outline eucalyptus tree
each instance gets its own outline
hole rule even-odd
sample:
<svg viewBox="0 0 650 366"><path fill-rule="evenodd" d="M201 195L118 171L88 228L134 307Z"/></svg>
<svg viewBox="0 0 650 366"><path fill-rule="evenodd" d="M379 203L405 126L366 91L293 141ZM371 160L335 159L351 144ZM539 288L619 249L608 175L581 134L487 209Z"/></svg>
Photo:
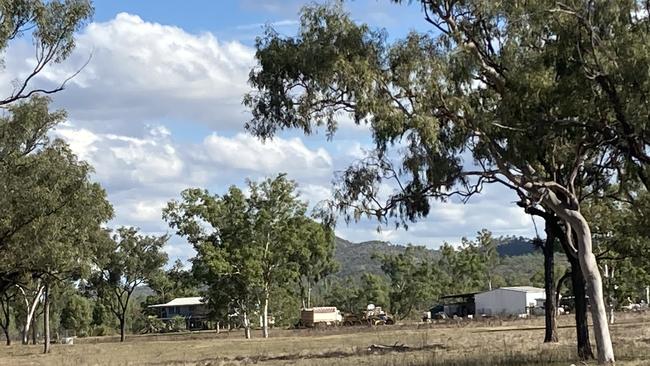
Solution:
<svg viewBox="0 0 650 366"><path fill-rule="evenodd" d="M301 275L315 276L330 265L308 268L300 261L322 255L326 257L319 259L325 264L331 262L331 236L325 232L318 234L313 222L305 216L306 204L302 202L296 192L296 184L281 174L273 179L267 179L261 182L248 182L248 194L233 185L224 196L213 195L205 190L191 189L181 192L182 201L171 201L164 211L164 217L179 235L186 237L195 247L198 255L192 260L194 272L208 285L208 302L215 309L232 309L243 318L246 336L250 336L248 328L250 314L261 306L263 335L268 338L268 307L273 288L295 286Z"/></svg>
<svg viewBox="0 0 650 366"><path fill-rule="evenodd" d="M614 363L614 354L606 318L601 276L595 259L589 223L581 212L579 198L583 190L602 194L604 187L617 180L624 190L630 181L646 181L648 141L646 93L648 86L648 18L641 2L631 1L614 2L556 1L520 2L424 0L418 2L433 33L410 33L406 38L389 42L386 33L352 21L339 5L307 7L303 10L299 32L295 37L282 36L270 28L256 41L258 66L251 71L249 80L255 90L243 98L253 115L245 127L257 136L270 139L279 129L298 128L309 134L322 126L333 135L341 118L352 118L356 123L369 125L375 145L374 154L343 171L338 180L334 207L355 219L365 215L402 225L428 215L432 199L468 198L480 192L485 184L500 184L512 189L524 207L535 207L558 216L569 245L575 250L590 298L599 363ZM379 183L392 182L393 191L384 196L379 194Z"/></svg>
<svg viewBox="0 0 650 366"><path fill-rule="evenodd" d="M169 269L157 273L153 276L149 278L147 284L156 294L148 297L146 304L159 303L165 303L177 297L199 296L199 285L197 280L189 269L185 269L185 264L178 258Z"/></svg>
<svg viewBox="0 0 650 366"><path fill-rule="evenodd" d="M34 47L34 62L31 69L25 74L12 80L12 89L9 95L0 98L0 106L6 106L17 101L27 99L36 94L51 94L63 90L66 84L75 74L71 75L56 86L48 87L34 86L37 76L46 71L49 65L59 63L68 58L75 46L75 34L92 16L94 10L89 0L46 1L42 0L0 0L0 51L6 51L11 45L26 34L32 37L31 42ZM0 61L4 67L4 57Z"/></svg>
<svg viewBox="0 0 650 366"><path fill-rule="evenodd" d="M42 285L44 320L45 353L49 351L51 290L53 285L88 277L96 254L96 233L113 215L112 205L107 201L105 192L99 184L90 181L90 168L87 163L79 161L64 143L56 140L51 146L41 152L47 160L47 170L57 178L50 186L58 184L74 187L72 191L66 192L67 203L58 209L55 214L37 218L15 235L13 242L9 247L13 260L13 265L28 271L33 279L38 279ZM56 201L61 198L55 196Z"/></svg>
<svg viewBox="0 0 650 366"><path fill-rule="evenodd" d="M377 256L381 264L382 271L390 278L389 295L391 312L399 319L404 319L411 315L414 310L422 310L423 306L427 307L441 295L442 291L440 279L441 275L431 260L424 255L426 248L408 246L404 253L394 254L381 254Z"/></svg>
<svg viewBox="0 0 650 366"><path fill-rule="evenodd" d="M94 271L88 283L90 289L96 296L98 300L102 302L119 321L121 343L125 340L127 313L133 293L139 286L158 275L169 258L162 248L168 240L168 236L146 236L139 234L138 229L127 227L120 227L112 236L107 231L98 240L97 253L95 257Z"/></svg>
<svg viewBox="0 0 650 366"><path fill-rule="evenodd" d="M306 218L304 223L299 226L302 231L299 235L305 242L305 246L296 248L293 260L299 265L299 276L298 283L300 290L300 294L303 307L311 307L312 288L321 280L327 276L337 271L339 263L334 260L335 240L334 231L313 220Z"/></svg>
<svg viewBox="0 0 650 366"><path fill-rule="evenodd" d="M92 234L112 216L112 208L103 189L89 177L93 169L85 162L79 160L62 140L49 138L48 131L66 117L63 111L50 112L48 108L49 99L34 96L30 100L9 105L7 114L0 119L0 215L0 257L2 261L0 268L0 290L6 291L13 286L17 287L26 303L26 316L23 332L24 341L31 324L34 312L42 301L46 320L45 332L49 335L48 319L49 291L52 282L79 278L89 267L93 250ZM49 345L46 341L46 352Z"/></svg>
<svg viewBox="0 0 650 366"><path fill-rule="evenodd" d="M487 290L489 286L488 275L487 277L489 263L480 244L464 237L462 237L460 246L455 247L445 242L441 248L441 257L438 261L437 264L441 272L445 273L449 278L447 282L450 291L464 293ZM479 233L479 241L481 238L481 233Z"/></svg>
<svg viewBox="0 0 650 366"><path fill-rule="evenodd" d="M192 259L192 270L197 279L208 286L204 296L214 315L224 320L231 314L237 314L242 322L246 338L250 338L250 318L258 303L259 267L257 263L260 258L255 248L250 245L253 241L251 221L247 199L241 190L233 186L222 196L211 195L207 190L197 189L188 189L181 192L181 201L171 201L163 212L163 217L176 232L187 239L194 247L197 253L196 257Z"/></svg>

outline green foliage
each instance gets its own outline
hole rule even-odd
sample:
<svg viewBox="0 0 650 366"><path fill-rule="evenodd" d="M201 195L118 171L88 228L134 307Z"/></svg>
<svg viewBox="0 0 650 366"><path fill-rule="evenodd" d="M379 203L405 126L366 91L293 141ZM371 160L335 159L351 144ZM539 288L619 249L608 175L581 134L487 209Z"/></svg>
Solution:
<svg viewBox="0 0 650 366"><path fill-rule="evenodd" d="M179 235L186 237L196 250L198 255L193 259L193 273L208 286L206 297L215 317L220 320L226 320L227 315L235 312L241 316L249 316L255 311L264 309L269 300L273 302L279 288L287 289L292 284L298 284L302 276L309 285L331 271L332 235L329 229L324 229L305 217L306 206L295 193L296 184L281 174L274 179L267 179L260 183L248 182L248 195L232 185L224 196L211 195L206 190L190 189L181 192L181 201L172 201L164 211L164 217ZM310 263L302 263L307 260L315 260Z"/></svg>
<svg viewBox="0 0 650 366"><path fill-rule="evenodd" d="M650 212L650 195L645 189L640 189L636 194L625 201L614 202L596 199L587 201L588 205L584 207L585 214L593 224L594 242L600 253L600 265L602 272L607 265L607 275L605 279L605 288L606 296L612 299L614 304L623 305L628 305L629 299L635 302L645 297L645 289L650 283L650 265L647 260L650 250L650 220L647 213Z"/></svg>
<svg viewBox="0 0 650 366"><path fill-rule="evenodd" d="M0 250L2 279L0 287L7 287L25 273L63 278L87 275L95 244L93 236L103 222L112 217L112 208L106 199L106 194L99 185L90 181L91 168L87 163L79 161L64 142L58 139L51 141L48 136L48 130L64 119L66 115L60 111L50 113L48 109L49 99L35 96L28 101L11 105L8 114L0 119L0 214Z"/></svg>
<svg viewBox="0 0 650 366"><path fill-rule="evenodd" d="M333 306L344 312L351 313L355 313L362 309L364 309L367 304L365 300L360 300L359 297L361 291L358 284L351 278L347 277L348 278L337 279L333 279L326 290L324 290L322 305Z"/></svg>
<svg viewBox="0 0 650 366"><path fill-rule="evenodd" d="M338 268L338 262L334 261L335 238L333 230L325 227L317 222L307 219L300 227L301 232L297 236L306 242L304 246L296 248L292 261L298 264L299 268L299 276L298 283L303 305L309 307L311 303L311 291L313 286L323 278L335 272Z"/></svg>
<svg viewBox="0 0 650 366"><path fill-rule="evenodd" d="M90 327L93 320L93 310L91 300L77 293L68 293L63 296L63 306L60 311L60 324L63 329L69 330L73 330L77 336L82 337L88 335L90 331Z"/></svg>
<svg viewBox="0 0 650 366"><path fill-rule="evenodd" d="M183 316L179 316L177 315L172 318L168 321L166 325L168 330L172 332L178 332L182 331L186 329L186 320Z"/></svg>
<svg viewBox="0 0 650 366"><path fill-rule="evenodd" d="M391 255L378 255L383 270L390 280L390 289L389 293L390 303L390 311L401 320L412 315L413 311L425 308L431 304L441 295L444 288L443 274L438 271L435 262L429 261L425 254L427 250L423 247L408 246L403 254Z"/></svg>
<svg viewBox="0 0 650 366"><path fill-rule="evenodd" d="M162 250L164 245L167 241L168 237L143 236L139 234L137 229L122 227L111 237L108 232L104 232L101 241L96 258L96 268L89 282L89 289L120 322L121 338L123 342L126 328L127 313L132 295L136 288L150 278L158 275L167 261L167 254Z"/></svg>
<svg viewBox="0 0 650 366"><path fill-rule="evenodd" d="M488 268L487 258L482 251L478 244L463 237L461 246L457 249L448 244L444 244L441 249L442 256L440 263L441 270L446 273L453 280L455 292L464 293L487 290L489 286L486 275Z"/></svg>
<svg viewBox="0 0 650 366"><path fill-rule="evenodd" d="M6 105L31 96L39 89L30 89L30 81L51 63L59 63L65 60L75 47L74 35L92 15L93 9L90 1L84 0L51 1L33 0L0 0L0 7L0 51L5 51L12 41L26 34L30 35L35 49L35 57L36 63L30 73L22 79L14 80L14 87L10 95L0 100L0 105ZM63 89L66 81L62 80L62 84L58 87L45 91L52 93ZM4 58L1 58L0 63L4 66Z"/></svg>
<svg viewBox="0 0 650 366"><path fill-rule="evenodd" d="M172 267L167 270L155 272L147 281L149 288L154 291L153 295L146 296L145 300L143 304L144 311L150 311L145 308L149 305L164 303L178 297L188 297L199 296L199 283L190 270L186 270L182 261L177 259Z"/></svg>

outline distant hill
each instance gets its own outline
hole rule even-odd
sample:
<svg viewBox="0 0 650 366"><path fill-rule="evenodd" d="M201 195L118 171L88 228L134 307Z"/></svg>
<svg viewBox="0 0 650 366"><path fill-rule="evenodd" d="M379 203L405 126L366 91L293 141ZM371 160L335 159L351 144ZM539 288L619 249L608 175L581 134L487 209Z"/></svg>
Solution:
<svg viewBox="0 0 650 366"><path fill-rule="evenodd" d="M496 239L497 243L497 251L501 257L508 256L518 256L532 254L540 250L532 244L532 240L524 237L507 236L505 237L500 237Z"/></svg>
<svg viewBox="0 0 650 366"><path fill-rule="evenodd" d="M406 246L394 245L388 242L378 241L369 241L358 243L353 243L344 239L337 237L336 242L335 258L340 264L340 269L336 276L344 278L349 276L357 277L366 272L378 274L382 273L379 262L372 258L373 254L378 253L385 253L396 254L404 252Z"/></svg>
<svg viewBox="0 0 650 366"><path fill-rule="evenodd" d="M358 243L351 242L342 238L336 237L336 243L335 258L340 264L340 269L336 276L342 278L350 277L357 278L366 272L377 274L382 274L379 262L372 258L373 254L378 253L383 253L396 254L404 252L406 246L393 244L389 242L379 241L369 241ZM531 239L523 237L507 236L497 238L497 251L501 257L522 257L521 259L511 258L513 259L504 258L505 263L526 263L532 260L536 263L540 262L541 252L532 243ZM431 249L429 251L432 259L439 256L439 250ZM529 254L539 258L528 258ZM536 271L538 266L532 266Z"/></svg>

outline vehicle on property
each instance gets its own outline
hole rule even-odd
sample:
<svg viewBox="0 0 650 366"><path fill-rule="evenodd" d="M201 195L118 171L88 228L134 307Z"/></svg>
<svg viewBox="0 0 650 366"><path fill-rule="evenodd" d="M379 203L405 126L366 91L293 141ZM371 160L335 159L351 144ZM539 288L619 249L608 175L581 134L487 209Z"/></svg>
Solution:
<svg viewBox="0 0 650 366"><path fill-rule="evenodd" d="M340 311L335 307L314 307L312 308L306 308L301 310L301 316L297 326L310 328L319 327L336 326L342 324L343 320L343 317Z"/></svg>
<svg viewBox="0 0 650 366"><path fill-rule="evenodd" d="M369 304L366 309L360 314L345 314L343 321L343 325L349 326L360 325L391 325L395 323L394 318L380 307L377 307L372 304Z"/></svg>

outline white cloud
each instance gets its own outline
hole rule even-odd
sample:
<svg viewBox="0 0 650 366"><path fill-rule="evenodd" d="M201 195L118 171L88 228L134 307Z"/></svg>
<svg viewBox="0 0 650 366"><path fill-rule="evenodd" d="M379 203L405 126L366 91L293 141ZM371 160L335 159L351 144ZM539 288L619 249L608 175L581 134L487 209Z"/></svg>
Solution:
<svg viewBox="0 0 650 366"><path fill-rule="evenodd" d="M221 129L240 129L246 118L241 102L243 94L248 90L247 81L249 71L254 64L254 53L252 49L236 41L222 42L210 33L195 34L189 33L178 27L144 21L136 15L121 13L110 21L92 23L80 32L76 40L77 46L72 56L62 65L53 65L42 72L36 81L37 85L47 86L56 85L72 74L92 56L87 66L67 84L66 92L57 95L56 104L65 106L75 118L89 121L94 120L153 121L160 119L179 119L202 123ZM12 62L8 63L8 74L19 74L29 67L33 52L20 42L10 50L13 56Z"/></svg>
<svg viewBox="0 0 650 366"><path fill-rule="evenodd" d="M236 134L232 139L214 133L204 139L201 160L215 163L219 165L226 165L238 169L256 172L268 175L273 175L279 172L288 172L293 177L327 177L331 175L332 169L332 159L327 151L322 148L311 150L305 146L300 138L285 139L277 138L264 142L252 136L241 133Z"/></svg>
<svg viewBox="0 0 650 366"><path fill-rule="evenodd" d="M275 21L274 22L246 24L235 27L237 28L235 29L242 30L260 29L266 26L277 27L281 27L296 26L300 23L296 20L286 19L285 20Z"/></svg>

